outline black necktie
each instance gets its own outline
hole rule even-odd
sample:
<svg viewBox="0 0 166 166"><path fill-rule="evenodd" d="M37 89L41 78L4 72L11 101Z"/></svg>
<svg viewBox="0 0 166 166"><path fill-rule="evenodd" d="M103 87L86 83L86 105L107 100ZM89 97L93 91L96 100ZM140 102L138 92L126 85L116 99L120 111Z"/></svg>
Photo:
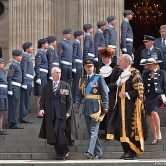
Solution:
<svg viewBox="0 0 166 166"><path fill-rule="evenodd" d="M90 80L90 76L88 76L87 79L88 83Z"/></svg>
<svg viewBox="0 0 166 166"><path fill-rule="evenodd" d="M150 49L148 49L148 58L150 58Z"/></svg>

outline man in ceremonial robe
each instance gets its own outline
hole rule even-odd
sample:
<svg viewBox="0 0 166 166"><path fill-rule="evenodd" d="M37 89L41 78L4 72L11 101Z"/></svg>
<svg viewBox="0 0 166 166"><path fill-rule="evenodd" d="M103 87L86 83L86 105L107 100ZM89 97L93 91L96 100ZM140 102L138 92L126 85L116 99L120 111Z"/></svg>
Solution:
<svg viewBox="0 0 166 166"><path fill-rule="evenodd" d="M132 160L136 157L136 154L143 154L144 150L144 142L147 138L147 125L145 120L144 93L144 87L140 72L134 68L131 67L132 61L131 56L126 54L123 54L120 58L119 62L119 66L123 71L116 82L116 84L111 86L112 85L108 86L113 89L114 87L116 90L115 103L114 108L111 115L107 130L107 139L114 139L120 141L123 148L124 154L119 159Z"/></svg>

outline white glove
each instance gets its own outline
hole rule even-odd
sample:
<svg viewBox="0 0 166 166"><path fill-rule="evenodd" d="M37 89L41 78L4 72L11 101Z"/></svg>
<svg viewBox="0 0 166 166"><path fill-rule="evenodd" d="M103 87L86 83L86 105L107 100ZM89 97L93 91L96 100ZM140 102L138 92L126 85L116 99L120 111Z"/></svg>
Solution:
<svg viewBox="0 0 166 166"><path fill-rule="evenodd" d="M94 58L95 61L98 62L98 58Z"/></svg>
<svg viewBox="0 0 166 166"><path fill-rule="evenodd" d="M71 72L76 73L77 70L75 68L71 70L73 71Z"/></svg>
<svg viewBox="0 0 166 166"><path fill-rule="evenodd" d="M49 77L50 80L53 80L53 77Z"/></svg>
<svg viewBox="0 0 166 166"><path fill-rule="evenodd" d="M36 83L41 85L41 79L38 79L37 78Z"/></svg>
<svg viewBox="0 0 166 166"><path fill-rule="evenodd" d="M12 95L11 96L13 95L13 91L8 91L8 95Z"/></svg>
<svg viewBox="0 0 166 166"><path fill-rule="evenodd" d="M39 113L39 115L43 117L45 113L44 110L40 110Z"/></svg>
<svg viewBox="0 0 166 166"><path fill-rule="evenodd" d="M127 52L127 48L122 48L122 50L126 53Z"/></svg>
<svg viewBox="0 0 166 166"><path fill-rule="evenodd" d="M27 89L27 85L23 85L21 86L23 89Z"/></svg>
<svg viewBox="0 0 166 166"><path fill-rule="evenodd" d="M119 78L116 82L117 86L121 86L121 78L119 76Z"/></svg>

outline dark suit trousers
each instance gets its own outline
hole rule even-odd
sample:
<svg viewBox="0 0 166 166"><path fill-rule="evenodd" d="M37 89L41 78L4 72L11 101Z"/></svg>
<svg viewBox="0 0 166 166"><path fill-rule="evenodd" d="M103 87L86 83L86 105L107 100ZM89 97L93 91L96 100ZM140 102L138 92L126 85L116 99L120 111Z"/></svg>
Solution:
<svg viewBox="0 0 166 166"><path fill-rule="evenodd" d="M30 97L31 93L32 85L27 85L27 89L25 89L21 88L20 102L19 113L19 121L25 121L27 120L27 116L26 116L28 112L29 107Z"/></svg>
<svg viewBox="0 0 166 166"><path fill-rule="evenodd" d="M64 151L65 152L68 152L69 150L67 146L68 145L62 144L64 145L60 144L62 145L59 144L59 139L62 139L60 138L59 137L59 131L61 119L56 118L55 120L54 133L55 131L56 141L57 141L54 145L55 150L57 155L59 156L63 156Z"/></svg>

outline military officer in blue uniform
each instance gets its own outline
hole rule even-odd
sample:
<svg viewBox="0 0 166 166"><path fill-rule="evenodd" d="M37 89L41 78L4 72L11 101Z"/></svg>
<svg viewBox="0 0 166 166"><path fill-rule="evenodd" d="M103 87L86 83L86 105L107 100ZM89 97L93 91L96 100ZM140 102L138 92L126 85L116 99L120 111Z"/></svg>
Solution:
<svg viewBox="0 0 166 166"><path fill-rule="evenodd" d="M22 55L22 60L20 64L21 64L22 74L22 82L21 91L20 100L19 115L19 119L20 123L33 123L33 121L29 121L27 117L27 115L29 108L30 99L32 87L32 81L34 76L34 72L33 63L29 54L31 54L33 50L33 47L31 42L27 42L23 44L22 47L24 51L24 53Z"/></svg>
<svg viewBox="0 0 166 166"><path fill-rule="evenodd" d="M151 36L147 35L144 35L144 39L143 41L145 45L146 49L142 50L141 55L141 59L156 58L154 59L159 60L163 61L159 64L160 68L160 69L165 70L165 59L160 49L161 48L154 47L154 44L153 46L155 38ZM144 67L143 73L147 70L149 69L146 68L146 64Z"/></svg>
<svg viewBox="0 0 166 166"><path fill-rule="evenodd" d="M96 57L98 58L98 62L95 64L96 68L96 73L99 73L99 65L102 64L102 60L99 53L101 52L99 52L100 48L106 47L105 46L105 41L103 33L106 28L106 22L104 21L100 21L97 23L98 29L95 34L94 39L95 54L95 58Z"/></svg>
<svg viewBox="0 0 166 166"><path fill-rule="evenodd" d="M69 41L71 40L72 34L72 30L70 29L65 29L63 32L64 39L58 43L58 56L59 56L61 72L62 72L61 80L70 84L71 86L72 80L72 71L75 71L76 69L74 59L73 51L73 47L71 43Z"/></svg>
<svg viewBox="0 0 166 166"><path fill-rule="evenodd" d="M115 16L109 16L107 19L108 25L104 32L105 44L106 47L109 47L115 49L115 54L112 60L113 63L117 64L117 60L116 45L117 37L116 32L114 28L115 24L116 24L116 20Z"/></svg>
<svg viewBox="0 0 166 166"><path fill-rule="evenodd" d="M121 46L122 54L127 54L131 56L132 56L133 48L133 34L132 29L129 23L130 20L132 20L133 14L134 13L130 10L125 10L123 14L124 14L124 19L121 24Z"/></svg>
<svg viewBox="0 0 166 166"><path fill-rule="evenodd" d="M161 25L160 28L160 33L161 37L154 40L154 46L160 48L163 54L165 61L166 59L166 25ZM166 63L165 65L165 71L166 69Z"/></svg>
<svg viewBox="0 0 166 166"><path fill-rule="evenodd" d="M13 57L13 61L9 67L7 78L8 84L8 125L10 129L23 129L23 127L19 126L17 122L17 108L20 96L20 89L22 81L22 72L20 63L22 59L22 52L19 50L13 50L12 53Z"/></svg>
<svg viewBox="0 0 166 166"><path fill-rule="evenodd" d="M39 112L39 108L40 100L42 95L42 91L44 86L47 82L48 67L48 63L46 55L46 52L45 52L48 47L48 40L45 38L38 40L38 49L39 49L35 57L35 68L34 66L35 71L34 86L34 95L37 95L38 96L37 103L38 116L36 117L40 118Z"/></svg>
<svg viewBox="0 0 166 166"><path fill-rule="evenodd" d="M95 51L94 44L91 34L92 36L93 30L93 28L91 24L86 24L83 26L83 30L84 30L86 34L84 39L83 48L83 59L91 58L95 60L97 63L98 61L98 56L95 55Z"/></svg>
<svg viewBox="0 0 166 166"><path fill-rule="evenodd" d="M86 152L83 153L83 156L89 159L98 159L102 157L103 155L101 148L100 142L98 137L98 133L100 122L101 121L103 120L104 116L108 111L108 91L107 86L102 76L98 74L93 74L95 61L92 59L85 59L83 65L84 63L84 68L88 74L81 78L80 79L79 84L79 88L80 90L76 97L74 109L75 113L79 113L78 112L80 105L82 99L84 99L82 114L84 115L85 121L87 128L89 136L89 144Z"/></svg>
<svg viewBox="0 0 166 166"><path fill-rule="evenodd" d="M51 71L53 67L59 67L59 58L54 48L56 45L56 37L54 36L48 36L47 38L49 46L48 47L46 54L48 62L48 79L51 80L52 80Z"/></svg>
<svg viewBox="0 0 166 166"><path fill-rule="evenodd" d="M77 70L73 71L73 83L71 84L75 85L78 85L79 80L82 75L83 63L83 58L81 45L80 41L81 42L83 38L83 32L81 31L76 31L74 32L75 42L73 44L73 51L75 62L76 69ZM77 95L79 88L78 90L78 86L72 86L72 91L73 99L73 103L75 100L75 96Z"/></svg>
<svg viewBox="0 0 166 166"><path fill-rule="evenodd" d="M3 131L2 124L3 126L4 112L7 111L7 94L8 90L7 88L8 84L6 76L3 71L4 67L4 59L0 58L0 135L6 135L5 131Z"/></svg>

